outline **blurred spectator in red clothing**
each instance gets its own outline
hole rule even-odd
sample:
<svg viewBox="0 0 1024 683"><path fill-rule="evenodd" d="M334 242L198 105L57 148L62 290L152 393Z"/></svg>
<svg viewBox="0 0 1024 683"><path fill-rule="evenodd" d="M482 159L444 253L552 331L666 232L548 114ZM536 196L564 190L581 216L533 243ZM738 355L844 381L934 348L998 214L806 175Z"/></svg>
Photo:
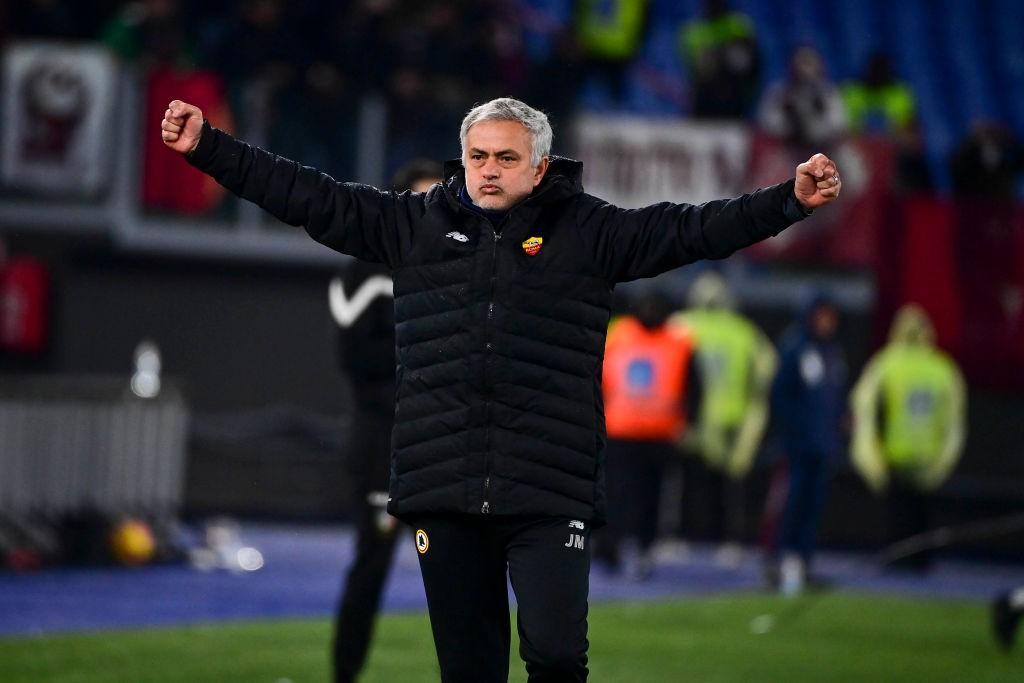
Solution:
<svg viewBox="0 0 1024 683"><path fill-rule="evenodd" d="M224 81L218 73L195 68L198 50L191 21L180 0L142 0L124 5L101 29L101 38L124 62L138 65L144 72L144 118L149 121L161 118L168 102L178 97L188 97L197 102L217 125L233 128ZM151 135L143 144L142 203L147 210L174 214L203 215L216 208L226 194L223 189L175 155L166 155L161 140Z"/></svg>

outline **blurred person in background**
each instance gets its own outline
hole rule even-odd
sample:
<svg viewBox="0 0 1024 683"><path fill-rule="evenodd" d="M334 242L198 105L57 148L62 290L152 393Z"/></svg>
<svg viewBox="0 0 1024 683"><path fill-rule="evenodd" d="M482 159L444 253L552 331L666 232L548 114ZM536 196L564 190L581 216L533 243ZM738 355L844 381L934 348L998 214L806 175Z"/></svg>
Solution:
<svg viewBox="0 0 1024 683"><path fill-rule="evenodd" d="M606 87L613 105L622 106L626 100L628 69L640 50L648 25L650 9L650 0L577 0L576 11L576 35L586 63L586 70Z"/></svg>
<svg viewBox="0 0 1024 683"><path fill-rule="evenodd" d="M953 151L950 162L950 167L955 191L960 196L992 200L1009 200L1015 196L1016 186L1024 169L1024 145L1009 127L998 122L981 120L974 123L970 132Z"/></svg>
<svg viewBox="0 0 1024 683"><path fill-rule="evenodd" d="M462 159L445 168L445 181L424 194L386 192L366 185L346 183L247 144L211 126L197 106L171 100L160 125L163 143L225 186L334 250L388 266L394 276L398 383L388 512L416 526L415 539L443 681L504 681L508 678L510 637L507 580L517 595L520 653L531 681L587 679L587 620L592 527L605 524L604 419L599 382L614 283L647 277L705 258L719 258L777 233L838 198L842 186L837 166L822 153L797 166L794 179L733 199L695 205L664 203L627 211L583 192L581 163L549 154L553 136L546 115L517 100L502 97L470 110L460 128Z"/></svg>
<svg viewBox="0 0 1024 683"><path fill-rule="evenodd" d="M1024 613L1024 586L1020 586L997 597L992 606L992 624L997 641L1004 650L1008 651L1012 649L1015 642L1017 629Z"/></svg>
<svg viewBox="0 0 1024 683"><path fill-rule="evenodd" d="M123 63L137 66L142 74L147 119L156 116L172 93L181 93L214 116L228 129L234 128L232 111L228 103L227 86L218 69L196 68L200 53L193 19L179 0L143 0L127 3L109 18L100 30L100 39ZM150 212L196 216L213 213L225 196L223 188L188 166L180 159L166 156L159 141L145 139L141 183L143 206Z"/></svg>
<svg viewBox="0 0 1024 683"><path fill-rule="evenodd" d="M393 286L390 272L384 266L354 259L330 285L329 300L332 315L338 326L339 365L351 382L354 408L349 432L350 440L347 451L347 470L355 504L356 554L346 578L337 610L333 646L334 680L338 683L350 683L356 680L365 663L383 591L391 566L395 542L400 530L398 520L387 513L388 483L390 476L391 431L394 417L395 376ZM435 162L420 159L407 162L393 178L392 186L395 191L425 192L441 180L441 166Z"/></svg>
<svg viewBox="0 0 1024 683"><path fill-rule="evenodd" d="M635 313L613 319L609 325L602 376L602 384L607 432L606 473L608 504L608 524L595 538L595 558L614 572L624 563L628 578L644 580L654 571L650 552L657 535L660 494L666 466L676 459L675 444L684 438L700 397L700 377L696 371L692 334L683 326L666 324L673 309L670 299L659 293L649 292L639 297L634 306ZM624 542L636 543L623 558Z"/></svg>
<svg viewBox="0 0 1024 683"><path fill-rule="evenodd" d="M933 186L924 137L917 111L916 97L910 86L897 77L891 59L885 52L877 51L871 55L860 78L843 84L841 88L849 132L856 135L865 134L886 136L895 143L896 159L895 190L903 196L931 191Z"/></svg>
<svg viewBox="0 0 1024 683"><path fill-rule="evenodd" d="M387 137L388 167L392 168L414 154L435 158L452 158L456 153L449 131L457 127L465 111L476 102L496 96L505 89L506 74L500 69L493 31L470 27L493 27L502 5L430 0L400 7L399 19L389 30L393 65L387 89L388 119Z"/></svg>
<svg viewBox="0 0 1024 683"><path fill-rule="evenodd" d="M818 52L809 45L796 50L791 59L787 77L769 86L761 100L758 116L758 124L768 134L778 138L802 151L821 145L828 145L837 142L846 131L847 123L842 97L838 89L827 77L824 63Z"/></svg>
<svg viewBox="0 0 1024 683"><path fill-rule="evenodd" d="M890 544L929 530L928 494L943 484L958 461L965 441L965 413L966 393L963 379L954 361L935 346L935 332L927 315L919 306L909 305L900 309L892 325L889 343L868 362L851 395L851 406L854 426L851 453L853 465L870 489L877 494L886 493L889 501ZM928 569L930 554L919 553L901 562L900 566L917 569Z"/></svg>
<svg viewBox="0 0 1024 683"><path fill-rule="evenodd" d="M579 93L586 80L586 68L585 57L574 26L570 23L563 23L554 18L535 10L524 21L524 30L544 36L548 49L538 55L530 53L531 60L528 65L526 91L529 95L528 99L548 114L553 126L562 126L555 129L556 134L561 134L572 123L579 105Z"/></svg>
<svg viewBox="0 0 1024 683"><path fill-rule="evenodd" d="M44 38L87 39L94 35L97 28L97 13L90 3L72 3L65 0L23 0L18 2L4 3L0 10L0 23L0 39L9 30L11 35L21 38Z"/></svg>
<svg viewBox="0 0 1024 683"><path fill-rule="evenodd" d="M197 61L197 52L194 37L189 34L187 18L179 0L143 0L127 3L105 23L100 32L100 40L126 63L142 63L147 66L160 65L188 68Z"/></svg>
<svg viewBox="0 0 1024 683"><path fill-rule="evenodd" d="M772 408L788 470L786 495L777 543L769 546L766 570L769 584L777 584L786 593L795 593L818 580L812 573L820 520L826 504L834 460L841 450L842 424L847 386L847 367L843 351L836 339L839 317L835 304L826 294L819 292L810 297L799 320L784 335L779 345L780 365L772 389Z"/></svg>
<svg viewBox="0 0 1024 683"><path fill-rule="evenodd" d="M334 63L338 65L354 83L356 91L362 94L382 94L387 90L388 75L394 67L398 52L396 26L403 21L399 0L358 0L335 7L325 26L325 51Z"/></svg>
<svg viewBox="0 0 1024 683"><path fill-rule="evenodd" d="M285 3L281 0L236 0L228 4L227 12L207 22L203 32L203 57L222 73L232 86L233 97L240 98L242 90L250 83L260 83L275 94L288 89L298 80L300 67L309 61L309 51L316 44L298 31Z"/></svg>
<svg viewBox="0 0 1024 683"><path fill-rule="evenodd" d="M890 58L884 52L875 52L869 59L861 79L843 84L841 90L849 130L854 133L896 134L907 129L915 120L916 104L914 94L908 85L897 79Z"/></svg>
<svg viewBox="0 0 1024 683"><path fill-rule="evenodd" d="M975 383L1012 390L1019 388L1024 375L1024 345L1021 341L1024 276L1021 253L1021 216L1019 194L1024 166L1024 144L1019 136L1004 123L988 120L974 121L970 132L953 152L950 160L954 194L953 272L949 274L956 284L961 301L970 303L963 307L956 358Z"/></svg>
<svg viewBox="0 0 1024 683"><path fill-rule="evenodd" d="M906 127L895 132L896 154L896 170L894 191L901 196L917 195L931 192L935 189L931 168L927 157L926 143L920 120L915 116Z"/></svg>
<svg viewBox="0 0 1024 683"><path fill-rule="evenodd" d="M729 10L726 0L705 0L703 17L685 23L679 34L679 50L690 76L692 95L692 115L696 118L721 119L745 119L751 114L757 98L760 78L760 58L753 21L743 13Z"/></svg>
<svg viewBox="0 0 1024 683"><path fill-rule="evenodd" d="M719 557L722 564L735 565L739 559L739 545L745 536L744 480L751 468L767 424L770 392L779 358L770 340L754 323L737 311L735 302L724 278L716 272L708 271L695 280L688 293L689 309L672 317L672 323L692 331L696 344L697 365L703 390L693 427L693 447L703 459L704 468L689 468L685 485L688 491L700 486L711 494L715 520L720 524L716 536L724 541Z"/></svg>

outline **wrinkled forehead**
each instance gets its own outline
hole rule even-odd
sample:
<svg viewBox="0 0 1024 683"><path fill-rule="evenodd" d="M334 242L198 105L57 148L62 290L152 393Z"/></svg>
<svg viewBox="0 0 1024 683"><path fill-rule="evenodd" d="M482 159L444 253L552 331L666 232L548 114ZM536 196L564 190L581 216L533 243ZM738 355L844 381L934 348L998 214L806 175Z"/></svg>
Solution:
<svg viewBox="0 0 1024 683"><path fill-rule="evenodd" d="M474 149L494 154L503 151L513 151L525 156L530 155L532 148L532 141L528 130L521 122L512 120L484 120L476 123L467 130L466 141L466 153Z"/></svg>

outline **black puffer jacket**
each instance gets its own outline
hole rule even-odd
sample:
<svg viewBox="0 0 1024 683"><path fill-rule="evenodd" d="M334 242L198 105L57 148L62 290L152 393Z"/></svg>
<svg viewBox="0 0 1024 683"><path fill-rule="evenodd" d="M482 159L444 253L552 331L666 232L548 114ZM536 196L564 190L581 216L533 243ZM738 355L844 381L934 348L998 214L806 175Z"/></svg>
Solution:
<svg viewBox="0 0 1024 683"><path fill-rule="evenodd" d="M474 514L567 516L602 523L605 513L602 454L605 435L600 379L611 297L615 283L654 275L701 258L720 258L778 232L804 215L793 197L793 181L735 198L695 206L664 203L637 210L623 210L582 192L580 162L554 157L543 181L529 198L512 208L497 231L487 218L465 207L457 198L465 177L458 163L446 168L446 181L424 194L387 192L363 185L338 182L318 171L262 151L207 126L190 161L241 197L253 201L287 223L302 226L321 244L362 259L384 263L393 270L398 358L398 394L394 429L390 511L399 517L442 511Z"/></svg>

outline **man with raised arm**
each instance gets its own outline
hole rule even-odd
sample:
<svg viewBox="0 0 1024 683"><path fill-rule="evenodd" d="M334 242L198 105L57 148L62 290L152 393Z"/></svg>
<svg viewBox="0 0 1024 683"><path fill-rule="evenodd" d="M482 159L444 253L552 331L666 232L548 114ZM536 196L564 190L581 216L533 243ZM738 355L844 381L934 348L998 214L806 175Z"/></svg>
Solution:
<svg viewBox="0 0 1024 683"><path fill-rule="evenodd" d="M508 677L510 634L506 571L517 597L520 651L531 681L584 681L587 677L587 607L591 529L604 521L602 360L614 284L656 274L705 258L721 258L776 233L837 198L842 185L835 163L820 153L797 167L794 179L735 198L694 205L663 203L636 210L621 209L582 191L580 162L550 155L552 133L546 115L519 101L501 97L470 110L461 126L462 159L446 165L444 182L423 193L397 193L340 181L242 142L211 126L197 107L176 100L170 103L161 126L164 143L237 195L255 203L334 250L388 266L394 278L397 381L389 512L413 526L442 681L505 682Z"/></svg>

